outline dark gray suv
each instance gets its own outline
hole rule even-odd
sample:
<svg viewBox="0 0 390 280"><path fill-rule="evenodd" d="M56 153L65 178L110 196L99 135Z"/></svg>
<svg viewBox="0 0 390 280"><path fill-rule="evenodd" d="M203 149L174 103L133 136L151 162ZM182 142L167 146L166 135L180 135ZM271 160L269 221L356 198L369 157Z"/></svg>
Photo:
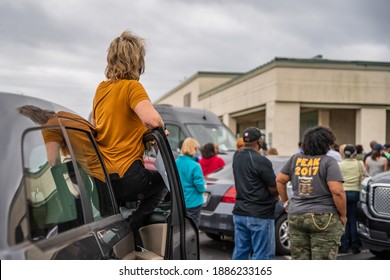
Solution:
<svg viewBox="0 0 390 280"><path fill-rule="evenodd" d="M357 216L358 234L364 247L369 249L373 254L381 258L390 259L390 172L384 172L372 177L366 178L362 183L362 187L360 195L360 200L358 204L358 214Z"/></svg>
<svg viewBox="0 0 390 280"><path fill-rule="evenodd" d="M107 173L96 144L87 124L68 119L60 119L58 126L37 126L28 118L18 113L17 108L26 105L33 105L45 109L56 111L69 111L68 109L54 103L31 97L0 92L0 179L1 194L0 199L0 259L159 259L199 259L199 239L196 227L191 219L187 218L181 185L172 153L162 128L144 134L144 142L148 144L158 164L148 166L160 171L169 190L166 197L146 220L139 233L143 244L143 248L135 248L132 234L126 219L132 212L135 203L119 208L116 202ZM67 156L61 157L61 163L53 166L49 165L43 135L47 129L55 129L61 132L68 149ZM104 183L103 187L97 185L93 177L86 170L92 165ZM84 139L82 143L78 139Z"/></svg>

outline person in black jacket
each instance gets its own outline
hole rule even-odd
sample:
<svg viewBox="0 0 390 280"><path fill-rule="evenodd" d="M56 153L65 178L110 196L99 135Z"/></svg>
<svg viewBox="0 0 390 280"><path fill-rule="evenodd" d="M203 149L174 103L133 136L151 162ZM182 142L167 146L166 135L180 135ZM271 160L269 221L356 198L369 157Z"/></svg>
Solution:
<svg viewBox="0 0 390 280"><path fill-rule="evenodd" d="M249 127L244 132L243 136L244 142L244 146L235 153L233 160L233 171L237 193L236 198L236 203L233 210L233 216L235 231L235 245L232 258L236 260L253 258L251 259L274 259L275 255L275 242L274 235L275 231L274 218L275 206L278 196L274 171L270 160L258 153L262 146L261 131L254 127Z"/></svg>

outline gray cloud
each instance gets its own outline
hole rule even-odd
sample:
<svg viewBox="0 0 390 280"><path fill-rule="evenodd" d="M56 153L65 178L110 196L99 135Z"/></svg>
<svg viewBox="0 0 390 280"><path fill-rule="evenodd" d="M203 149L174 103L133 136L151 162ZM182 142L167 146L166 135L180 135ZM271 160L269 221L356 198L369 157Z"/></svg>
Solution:
<svg viewBox="0 0 390 280"><path fill-rule="evenodd" d="M89 113L96 86L104 77L106 51L111 40L128 28L146 39L148 46L146 61L146 72L141 80L153 101L198 71L221 71L246 72L279 56L288 57L311 57L320 53L330 59L390 61L390 40L387 31L390 21L387 13L390 9L390 2L383 0L321 0L317 1L307 0L246 0L242 1L216 0L145 0L141 1L99 0L2 0L0 6L0 90L33 95L61 103L85 116Z"/></svg>

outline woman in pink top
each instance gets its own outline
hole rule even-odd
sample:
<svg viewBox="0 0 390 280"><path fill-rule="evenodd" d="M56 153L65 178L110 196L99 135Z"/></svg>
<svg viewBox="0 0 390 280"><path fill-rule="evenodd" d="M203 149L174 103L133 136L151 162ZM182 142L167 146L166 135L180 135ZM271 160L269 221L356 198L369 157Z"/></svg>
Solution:
<svg viewBox="0 0 390 280"><path fill-rule="evenodd" d="M223 159L216 155L215 147L213 143L207 143L201 148L202 157L199 161L200 164L203 172L204 177L205 176L220 169L224 166L225 166L225 163Z"/></svg>

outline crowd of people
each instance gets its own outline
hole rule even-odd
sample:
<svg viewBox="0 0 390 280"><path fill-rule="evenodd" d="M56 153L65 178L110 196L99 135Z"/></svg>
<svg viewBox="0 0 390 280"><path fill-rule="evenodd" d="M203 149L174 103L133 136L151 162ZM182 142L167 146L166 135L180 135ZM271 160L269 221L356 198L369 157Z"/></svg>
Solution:
<svg viewBox="0 0 390 280"><path fill-rule="evenodd" d="M272 164L266 156L279 155L275 146L268 149L260 130L255 127L248 127L237 141L237 150L234 155L232 164L236 189L236 201L233 212L234 230L234 244L233 259L275 259L275 235L274 214L277 201L281 198L288 216L292 259L335 259L339 252L346 252L350 249L355 253L361 252L356 226L356 210L361 182L365 176L373 176L388 169L390 158L390 143L383 146L375 141L370 142L371 151L364 153L362 145L336 145L336 138L331 129L319 126L307 129L296 152L285 164L276 177ZM129 31L125 31L111 42L108 50L105 74L107 79L99 84L93 101L92 124L90 128L93 132L109 174L115 196L119 205L132 201L138 201L138 206L128 222L134 233L141 227L146 216L153 212L158 203L166 196L167 189L159 173L145 168L143 160L144 148L142 137L147 130L165 126L164 122L153 106L147 93L139 80L145 69L144 59L146 52L143 39ZM188 215L198 226L203 202L203 194L206 190L205 177L225 166L224 160L218 156L216 143L207 143L201 146L195 138L187 138L181 143L180 150L176 163L182 186ZM54 148L54 157L50 164L55 165L58 160L58 154L62 144L54 135L47 143L48 154ZM288 198L286 187L289 181L292 185L293 196ZM54 116L55 112L51 112L42 124ZM36 109L32 107L19 111L23 114L28 115L27 109ZM101 182L105 179L95 175ZM165 130L165 134L169 137L169 131Z"/></svg>
<svg viewBox="0 0 390 280"><path fill-rule="evenodd" d="M333 158L338 164L342 177L342 184L345 194L346 216L346 222L344 225L344 232L341 237L339 246L338 253L348 253L351 249L353 254L361 253L361 246L357 232L357 208L362 180L368 176L374 176L380 173L388 170L390 159L390 144L381 145L376 141L371 141L370 144L371 151L365 153L362 144L343 144L339 146L334 142L330 145L331 149L325 154ZM300 142L296 154L308 154L302 146L303 142ZM294 237L294 224L289 224L290 235ZM283 178L285 170L283 168L279 179L284 183ZM289 211L289 222L295 218ZM294 242L292 238L292 250L294 250ZM288 202L288 198L282 199ZM292 201L296 198L293 196Z"/></svg>
<svg viewBox="0 0 390 280"><path fill-rule="evenodd" d="M338 253L347 253L351 250L353 254L361 253L361 246L357 232L357 208L362 180L366 177L375 175L388 170L390 161L390 144L381 145L376 141L371 141L370 145L371 151L365 152L362 145L345 144L337 145L336 138L331 129L319 126L307 130L294 155L287 161L276 178L277 191L288 214L289 232L291 248L291 255L293 259L335 259ZM249 207L253 201L253 197L246 197L245 195L254 193L253 188L259 191L271 187L272 183L266 179L265 172L256 174L250 167L254 162L252 158L241 160L242 152L237 152L233 160L233 169L237 191L236 204L234 212L235 238L235 246L232 259L262 259L273 258L257 238L249 239L247 234L251 231L252 236L256 236L256 231L261 231L261 222L257 223L256 227L244 222L240 214L247 219L266 218L252 213L258 213ZM264 149L264 142L258 143L249 150L258 150L257 155L277 155L276 148ZM245 139L246 130L243 138L237 139L237 151L249 149ZM264 193L256 196L258 211L264 211L268 209L260 203L265 199ZM292 185L293 195L289 198L287 194L286 186L289 181ZM263 244L273 244L265 234L261 239ZM268 165L264 162L255 164L260 166L264 167ZM239 208L243 200L247 208ZM274 229L270 227L267 232L272 233ZM239 212L250 208L249 212Z"/></svg>

